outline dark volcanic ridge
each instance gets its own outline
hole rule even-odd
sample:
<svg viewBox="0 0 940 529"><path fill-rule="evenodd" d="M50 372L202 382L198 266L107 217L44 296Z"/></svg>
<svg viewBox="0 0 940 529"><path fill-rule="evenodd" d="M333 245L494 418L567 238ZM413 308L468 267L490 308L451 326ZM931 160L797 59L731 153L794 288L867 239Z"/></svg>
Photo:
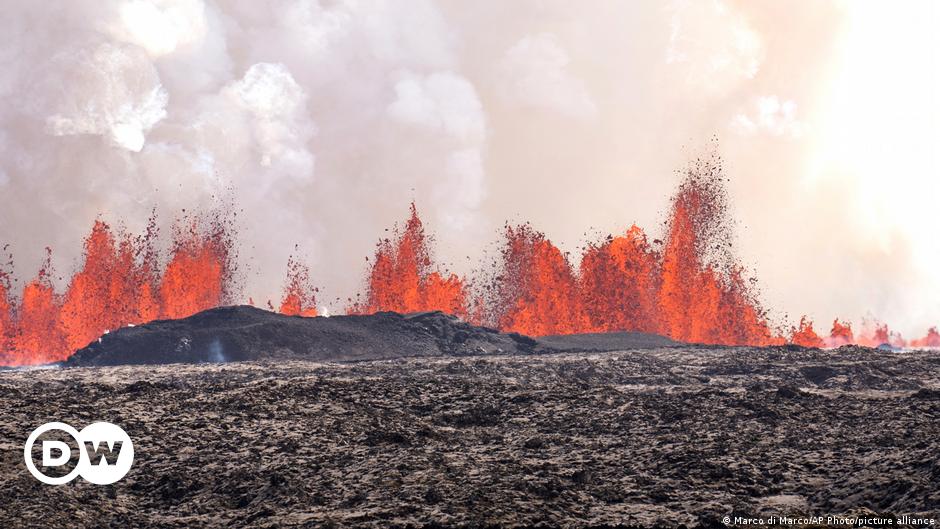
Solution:
<svg viewBox="0 0 940 529"><path fill-rule="evenodd" d="M268 360L359 361L411 357L456 356L504 354L517 355L579 351L599 352L674 346L679 343L658 335L625 332L560 336L537 338L472 325L440 312L427 312L404 315L392 312L312 318L283 315L249 306L232 306L212 309L178 320L159 320L142 325L122 328L104 335L76 353L62 364L67 367L183 363L211 363Z"/></svg>

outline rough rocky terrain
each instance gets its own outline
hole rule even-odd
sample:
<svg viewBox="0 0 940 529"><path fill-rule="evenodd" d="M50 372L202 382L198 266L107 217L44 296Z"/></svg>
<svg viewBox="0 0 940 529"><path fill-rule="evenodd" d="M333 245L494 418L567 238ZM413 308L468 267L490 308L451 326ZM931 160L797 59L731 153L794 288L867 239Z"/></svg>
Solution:
<svg viewBox="0 0 940 529"><path fill-rule="evenodd" d="M596 353L508 356L425 357L336 364L281 362L74 368L0 372L0 527L216 527L479 527L636 525L641 526L720 526L723 516L880 514L940 517L940 352L894 353L868 349L815 350L683 347ZM79 479L65 486L45 486L26 473L22 444L32 429L54 419L80 427L100 419L120 424L135 442L136 462L125 479L111 486L94 486Z"/></svg>
<svg viewBox="0 0 940 529"><path fill-rule="evenodd" d="M388 312L374 314L309 318L284 315L247 306L233 306L207 310L180 320L160 320L134 327L126 327L107 334L77 352L64 363L69 366L187 363L213 363L233 361L284 360L329 361L359 361L414 356L455 356L501 354L527 354L575 350L607 351L677 345L673 341L658 335L628 332L547 337L539 340L513 333L501 333L495 330L471 325L441 312L432 312L404 315Z"/></svg>

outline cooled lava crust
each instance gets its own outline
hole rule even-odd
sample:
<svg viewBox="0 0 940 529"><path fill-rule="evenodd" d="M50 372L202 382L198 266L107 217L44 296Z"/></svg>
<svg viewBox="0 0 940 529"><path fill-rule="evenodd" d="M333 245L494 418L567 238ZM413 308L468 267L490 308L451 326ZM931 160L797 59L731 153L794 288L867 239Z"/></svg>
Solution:
<svg viewBox="0 0 940 529"><path fill-rule="evenodd" d="M0 464L0 527L173 527L453 527L716 526L724 516L877 514L940 517L940 352L898 353L851 347L828 351L794 348L712 348L687 346L615 352L407 358L339 363L276 361L190 365L143 365L0 372ZM24 469L22 444L32 429L48 421L63 421L80 428L101 419L121 425L135 442L136 462L126 477L112 486L96 486L80 481L57 487L40 484Z"/></svg>

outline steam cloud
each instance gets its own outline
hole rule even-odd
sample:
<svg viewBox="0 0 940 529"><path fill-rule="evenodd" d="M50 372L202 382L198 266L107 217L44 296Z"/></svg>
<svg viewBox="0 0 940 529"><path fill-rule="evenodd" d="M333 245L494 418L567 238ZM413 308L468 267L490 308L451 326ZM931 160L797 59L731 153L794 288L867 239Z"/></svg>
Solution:
<svg viewBox="0 0 940 529"><path fill-rule="evenodd" d="M429 228L437 234L437 255L459 272L470 271L505 220L529 219L562 247L574 251L589 235L621 232L634 221L654 232L680 167L716 132L728 164L739 227L739 250L761 279L768 306L797 315L804 310L821 322L840 316L858 319L868 309L912 337L940 319L939 250L924 250L924 231L890 212L903 203L871 208L869 202L892 178L859 178L853 166L832 162L827 109L841 97L832 75L851 63L844 48L855 20L844 4L761 5L718 0L702 2L574 2L350 1L74 0L66 2L2 2L0 59L0 242L10 242L20 280L34 273L48 245L62 274L75 266L82 240L97 215L140 232L154 207L165 225L183 209L204 209L231 191L238 207L246 299L277 298L288 256L298 244L328 302L355 294L376 239L416 201ZM908 30L909 18L938 21L928 3L926 16L910 5L879 21L909 34L902 47L885 51L884 63L937 49L929 23ZM927 162L915 168L922 179L907 181L914 207L940 199L936 145L927 140L903 155ZM902 92L872 90L870 105L900 108L896 124L915 119L937 138L937 98L904 106ZM843 125L867 131L871 144L906 131L863 120L868 113L856 108L859 121ZM925 76L923 94L938 94L938 77Z"/></svg>

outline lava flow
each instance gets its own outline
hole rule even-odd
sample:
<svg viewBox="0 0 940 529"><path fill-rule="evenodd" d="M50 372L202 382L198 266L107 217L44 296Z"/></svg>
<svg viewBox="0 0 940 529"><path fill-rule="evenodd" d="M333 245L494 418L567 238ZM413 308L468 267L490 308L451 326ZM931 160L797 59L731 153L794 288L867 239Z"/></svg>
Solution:
<svg viewBox="0 0 940 529"><path fill-rule="evenodd" d="M634 225L623 236L609 237L600 244L590 244L581 257L579 271L575 271L568 258L541 233L526 224L506 228L501 260L493 279L484 283L483 303L483 322L501 329L534 335L619 331L637 331L661 333L678 340L703 343L764 345L785 342L784 338L773 336L765 314L743 276L743 272L726 250L731 233L727 218L725 192L721 179L720 159L699 160L691 167L673 199L665 243L650 244L643 230Z"/></svg>
<svg viewBox="0 0 940 529"><path fill-rule="evenodd" d="M766 345L784 340L772 337L765 314L742 275L743 271L730 253L731 229L720 159L715 157L696 161L687 171L684 179L673 198L667 236L659 265L660 277L658 300L660 333L682 341L728 345L739 344Z"/></svg>
<svg viewBox="0 0 940 529"><path fill-rule="evenodd" d="M623 236L609 237L601 244L589 245L581 259L579 288L582 303L587 307L587 322L591 329L599 331L629 329L642 332L659 332L657 295L659 284L659 255L650 244L642 229L634 224Z"/></svg>

